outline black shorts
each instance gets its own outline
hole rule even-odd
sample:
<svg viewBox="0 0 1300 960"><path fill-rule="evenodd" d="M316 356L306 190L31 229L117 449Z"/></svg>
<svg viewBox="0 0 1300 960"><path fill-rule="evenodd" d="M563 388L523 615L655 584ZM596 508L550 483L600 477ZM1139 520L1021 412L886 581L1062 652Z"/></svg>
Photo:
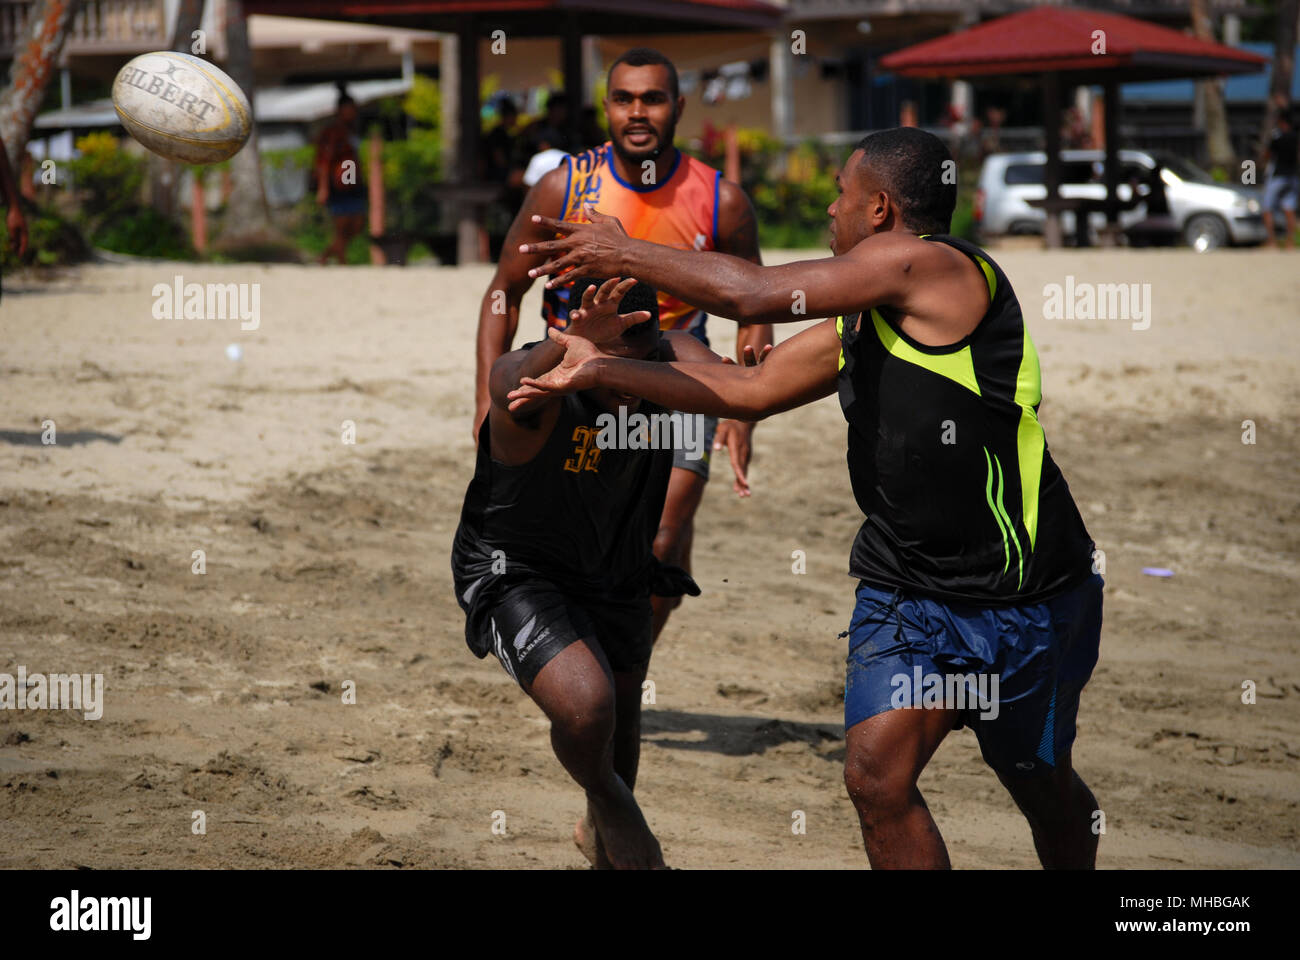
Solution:
<svg viewBox="0 0 1300 960"><path fill-rule="evenodd" d="M580 599L564 593L557 586L537 577L500 586L490 604L485 604L467 635L468 646L481 658L493 651L512 678L525 687L530 686L544 666L565 648L588 637L595 639L615 672L635 672L649 662L652 646L652 610L649 597L622 599Z"/></svg>

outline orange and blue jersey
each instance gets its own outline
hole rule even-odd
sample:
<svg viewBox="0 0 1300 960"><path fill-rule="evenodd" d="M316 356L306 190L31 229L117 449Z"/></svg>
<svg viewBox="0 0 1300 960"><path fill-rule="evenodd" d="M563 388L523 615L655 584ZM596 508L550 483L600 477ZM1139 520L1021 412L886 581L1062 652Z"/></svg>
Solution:
<svg viewBox="0 0 1300 960"><path fill-rule="evenodd" d="M573 222L590 222L584 213L589 207L618 219L631 237L686 250L716 250L720 172L680 151L665 181L657 184L629 183L621 178L612 162L612 146L608 143L565 159L567 178L562 220ZM707 345L705 326L708 314L660 290L658 296L661 330L688 331ZM544 291L542 313L548 325L561 329L567 326L569 287Z"/></svg>

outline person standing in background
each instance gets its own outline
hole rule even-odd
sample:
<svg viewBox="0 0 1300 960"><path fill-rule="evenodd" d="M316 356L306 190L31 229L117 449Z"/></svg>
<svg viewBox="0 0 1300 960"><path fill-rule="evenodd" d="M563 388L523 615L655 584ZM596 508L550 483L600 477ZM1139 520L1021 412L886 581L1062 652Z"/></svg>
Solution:
<svg viewBox="0 0 1300 960"><path fill-rule="evenodd" d="M515 129L518 121L518 109L509 95L504 95L497 101L496 112L499 121L484 138L483 163L483 178L486 182L502 184L503 188L502 202L512 219L523 202L524 190L512 177L517 136Z"/></svg>
<svg viewBox="0 0 1300 960"><path fill-rule="evenodd" d="M1277 123L1267 148L1269 162L1265 181L1262 217L1266 235L1265 246L1276 247L1273 212L1280 209L1284 215L1287 239L1283 243L1284 248L1289 243L1300 244L1296 236L1296 217L1297 201L1300 196L1300 144L1297 137L1290 105L1280 98Z"/></svg>
<svg viewBox="0 0 1300 960"><path fill-rule="evenodd" d="M363 231L367 207L366 188L360 172L360 141L357 133L359 114L355 101L348 95L343 84L339 83L336 116L317 138L314 168L317 203L327 208L333 222L333 238L318 260L325 265L333 255L340 265L346 263L347 248L351 240Z"/></svg>

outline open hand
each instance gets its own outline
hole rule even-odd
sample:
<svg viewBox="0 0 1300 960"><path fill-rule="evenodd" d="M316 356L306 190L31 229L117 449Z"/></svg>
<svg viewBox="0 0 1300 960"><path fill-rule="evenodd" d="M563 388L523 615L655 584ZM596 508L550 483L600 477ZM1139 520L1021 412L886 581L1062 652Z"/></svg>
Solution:
<svg viewBox="0 0 1300 960"><path fill-rule="evenodd" d="M584 290L580 307L570 310L566 332L598 344L617 339L626 329L651 319L651 312L643 310L621 315L617 309L622 300L637 283L635 278L619 279L613 277L598 287L589 286Z"/></svg>
<svg viewBox="0 0 1300 960"><path fill-rule="evenodd" d="M566 349L565 358L556 366L539 378L523 377L520 381L520 385L508 393L509 410L514 411L527 400L544 397L551 397L590 389L596 386L597 364L605 355L589 340L551 328L548 332L549 338Z"/></svg>
<svg viewBox="0 0 1300 960"><path fill-rule="evenodd" d="M554 240L523 244L519 248L522 254L548 254L546 262L528 271L531 278L550 276L545 286L550 289L584 277L598 278L622 275L627 271L623 269L623 254L631 240L618 219L589 209L586 213L591 223L578 223L537 215L532 216L533 222L563 235ZM568 271L562 279L556 275Z"/></svg>

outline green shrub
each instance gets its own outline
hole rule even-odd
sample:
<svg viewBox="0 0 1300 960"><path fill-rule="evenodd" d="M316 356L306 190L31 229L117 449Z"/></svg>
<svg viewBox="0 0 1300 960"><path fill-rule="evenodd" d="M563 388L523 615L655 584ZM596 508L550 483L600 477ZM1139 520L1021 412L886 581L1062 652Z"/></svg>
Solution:
<svg viewBox="0 0 1300 960"><path fill-rule="evenodd" d="M314 161L315 153L314 145L310 144L298 147L282 149L264 150L260 152L262 163L274 169L281 169L285 168L310 170ZM220 170L222 166L229 165L227 160L224 164L210 167L204 169Z"/></svg>
<svg viewBox="0 0 1300 960"><path fill-rule="evenodd" d="M185 228L178 222L141 203L139 198L147 173L147 161L122 150L119 141L109 133L90 133L75 142L78 155L68 165L81 202L80 215L82 229L95 246L114 252L136 256L171 259L194 259L196 255Z"/></svg>
<svg viewBox="0 0 1300 960"><path fill-rule="evenodd" d="M177 260L189 260L197 258L188 234L181 225L150 207L137 207L105 221L92 235L95 246L111 251L136 256Z"/></svg>
<svg viewBox="0 0 1300 960"><path fill-rule="evenodd" d="M977 238L973 212L973 197L971 191L959 191L957 202L949 231L951 235L973 241Z"/></svg>
<svg viewBox="0 0 1300 960"><path fill-rule="evenodd" d="M25 207L24 211L28 228L28 252L24 261L42 266L53 266L79 262L88 257L88 246L77 226L50 207L37 208ZM0 263L6 271L21 265L16 253L10 246L7 231L0 230Z"/></svg>
<svg viewBox="0 0 1300 960"><path fill-rule="evenodd" d="M387 229L417 233L434 233L441 221L441 208L435 190L441 179L441 138L437 130L413 126L405 140L387 142L383 146L382 160L386 197Z"/></svg>
<svg viewBox="0 0 1300 960"><path fill-rule="evenodd" d="M834 181L841 159L835 150L810 141L789 150L777 139L758 129L737 130L741 185L753 200L757 219L760 244L767 247L802 248L827 246L829 236L829 217L827 209L837 195ZM725 164L725 140L718 136L707 150L694 151L697 156L719 169Z"/></svg>
<svg viewBox="0 0 1300 960"><path fill-rule="evenodd" d="M314 196L309 195L300 200L293 210L289 232L291 240L310 261L315 261L325 250L333 238L333 222L327 211L315 202ZM346 262L350 265L370 264L370 245L367 238L368 229L351 240L346 252Z"/></svg>
<svg viewBox="0 0 1300 960"><path fill-rule="evenodd" d="M402 107L408 119L407 138L384 143L381 158L386 196L387 230L427 235L436 232L441 222L441 208L434 189L442 179L442 146L439 84L426 77L416 74L411 90L403 100Z"/></svg>
<svg viewBox="0 0 1300 960"><path fill-rule="evenodd" d="M79 155L67 163L82 200L82 212L87 219L93 221L111 219L137 206L139 194L146 176L146 162L123 151L115 137L104 131L80 137L75 145Z"/></svg>

